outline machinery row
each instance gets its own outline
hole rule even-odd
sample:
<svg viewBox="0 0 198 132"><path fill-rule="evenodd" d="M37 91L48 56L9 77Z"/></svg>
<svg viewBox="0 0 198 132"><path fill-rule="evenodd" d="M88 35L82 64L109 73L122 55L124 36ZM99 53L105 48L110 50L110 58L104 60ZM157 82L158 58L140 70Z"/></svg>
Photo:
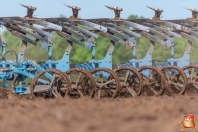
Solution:
<svg viewBox="0 0 198 132"><path fill-rule="evenodd" d="M115 17L110 19L106 18L86 19L78 18L79 7L65 5L72 9L73 15L68 18L34 18L33 14L36 8L31 6L21 5L27 9L27 15L24 17L0 17L0 24L10 31L12 35L16 36L22 40L21 48L19 54L14 50L6 50L6 43L1 35L0 44L2 51L2 56L0 60L0 78L3 83L3 88L8 88L8 80L12 85L12 92L21 95L32 95L29 97L60 98L64 98L64 96L69 96L72 98L78 98L88 96L98 98L133 97L134 96L158 96L164 94L183 94L187 92L197 92L198 88L198 66L194 63L190 63L190 58L189 53L193 43L198 44L198 35L197 18L198 10L185 8L192 12L192 18L173 20L160 20L163 10L157 8L147 7L155 11L155 16L151 19L123 19L119 16L123 8L106 6L109 9L114 11ZM69 57L73 44L85 45L85 49L91 49L91 53L92 59L87 62L83 62L79 64L75 64L76 68L70 68L70 61ZM48 59L44 62L40 63L35 61L23 59L28 44L37 45L38 41L42 41L42 50L48 50ZM126 49L131 49L132 53L131 58L125 63L117 64L117 68L113 69L112 58L113 51L116 44L120 44L125 45ZM60 60L52 60L52 48L53 44L52 39L53 35L52 32L56 32L60 36L66 39L67 45L65 52ZM170 58L165 62L157 62L152 60L152 54L156 42L170 48L171 53ZM110 45L105 57L101 60L95 60L96 53L95 50L96 40L100 36L108 38ZM146 37L150 42L149 48L144 58L137 60L136 53L136 38ZM174 58L174 38L185 38L188 42L184 53L182 57L178 59ZM7 60L6 55L11 52L16 56L16 60Z"/></svg>

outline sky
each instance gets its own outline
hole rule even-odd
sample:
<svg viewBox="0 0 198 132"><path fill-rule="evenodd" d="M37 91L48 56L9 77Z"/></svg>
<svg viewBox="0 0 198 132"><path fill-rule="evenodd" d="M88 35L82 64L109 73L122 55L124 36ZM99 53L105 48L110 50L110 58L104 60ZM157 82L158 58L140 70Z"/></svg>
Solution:
<svg viewBox="0 0 198 132"><path fill-rule="evenodd" d="M121 13L121 18L126 18L131 14L142 16L145 18L152 18L154 14L154 12L146 7L147 6L163 9L164 11L161 19L184 19L190 17L191 17L191 12L183 8L183 7L192 8L198 9L198 0L0 0L0 16L2 17L13 16L18 16L22 17L26 15L26 9L19 5L20 4L30 5L36 7L37 7L37 9L34 14L36 18L37 17L43 18L46 17L59 17L61 13L62 14L68 17L72 15L72 13L71 9L63 5L64 4L70 5L73 6L77 6L81 8L81 10L79 13L79 17L82 18L113 18L114 14L112 10L107 9L104 5L121 7L123 10Z"/></svg>

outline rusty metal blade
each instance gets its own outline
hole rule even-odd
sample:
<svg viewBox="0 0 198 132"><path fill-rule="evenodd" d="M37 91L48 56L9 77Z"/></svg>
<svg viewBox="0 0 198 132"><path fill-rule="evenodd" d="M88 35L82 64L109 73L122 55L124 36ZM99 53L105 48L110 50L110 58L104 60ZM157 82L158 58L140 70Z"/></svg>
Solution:
<svg viewBox="0 0 198 132"><path fill-rule="evenodd" d="M0 17L0 20L9 22L11 19L11 21L13 20L22 21L20 22L25 22L25 20L23 18L15 16L11 17Z"/></svg>
<svg viewBox="0 0 198 132"><path fill-rule="evenodd" d="M94 19L83 19L94 23L99 23L97 24L104 23L105 21L105 23L109 22L107 23L114 23L114 21L112 19L108 18L98 18Z"/></svg>
<svg viewBox="0 0 198 132"><path fill-rule="evenodd" d="M151 28L150 31L152 33L160 36L164 39L169 39L173 41L174 41L174 39L169 37L169 36L166 35Z"/></svg>
<svg viewBox="0 0 198 132"><path fill-rule="evenodd" d="M132 36L134 36L140 38L141 36L141 35L128 29L118 26L113 26L116 28L119 30L120 30Z"/></svg>
<svg viewBox="0 0 198 132"><path fill-rule="evenodd" d="M111 23L106 23L102 25L113 27L120 31L121 31L131 36L134 36L139 38L142 36L138 33L134 32L129 29L124 28L120 26L115 25L117 24Z"/></svg>
<svg viewBox="0 0 198 132"><path fill-rule="evenodd" d="M59 31L63 30L62 29L62 27L58 25L52 23L42 20L37 20L36 19L35 24L41 25L45 27Z"/></svg>
<svg viewBox="0 0 198 132"><path fill-rule="evenodd" d="M107 27L109 32L120 35L121 36L126 39L130 38L129 37L129 36L120 32L113 29L114 28Z"/></svg>
<svg viewBox="0 0 198 132"><path fill-rule="evenodd" d="M67 18L44 18L46 19L41 19L52 23L66 22L70 22L71 21Z"/></svg>
<svg viewBox="0 0 198 132"><path fill-rule="evenodd" d="M13 27L15 29L19 30L32 36L42 41L45 41L43 40L45 39L40 36L34 33L27 30L23 29L20 27L12 25L11 27Z"/></svg>
<svg viewBox="0 0 198 132"><path fill-rule="evenodd" d="M187 27L177 24L171 22L163 21L159 21L157 22L168 27L178 30L186 32L190 33L189 32L190 29Z"/></svg>
<svg viewBox="0 0 198 132"><path fill-rule="evenodd" d="M84 41L85 39L85 49L90 49L94 44L92 41L92 39L84 35L72 30L68 28L63 27L63 31L65 31L75 35L83 39Z"/></svg>
<svg viewBox="0 0 198 132"><path fill-rule="evenodd" d="M83 33L93 37L98 38L99 35L96 34L90 31L80 27L76 26L71 26L72 28Z"/></svg>
<svg viewBox="0 0 198 132"><path fill-rule="evenodd" d="M99 32L102 33L100 34L110 39L110 40L114 40L112 41L117 42L124 45L126 44L125 41L124 41L121 39L108 33Z"/></svg>
<svg viewBox="0 0 198 132"><path fill-rule="evenodd" d="M76 22L83 25L87 26L96 30L102 31L103 32L107 32L107 28L103 26L97 24L84 20L76 20L78 21L74 21Z"/></svg>
<svg viewBox="0 0 198 132"><path fill-rule="evenodd" d="M194 31L190 30L189 33L194 34L192 35L198 36L198 33Z"/></svg>
<svg viewBox="0 0 198 132"><path fill-rule="evenodd" d="M180 37L182 36L174 32L170 31L168 31L169 33L178 38L182 38Z"/></svg>
<svg viewBox="0 0 198 132"><path fill-rule="evenodd" d="M127 21L122 21L122 23L133 28L141 30L147 32L149 32L150 28L136 23Z"/></svg>
<svg viewBox="0 0 198 132"><path fill-rule="evenodd" d="M171 47L173 44L174 39L173 38L166 35L160 32L156 31L152 29L150 29L150 32L157 35L161 36L163 39L163 40L167 40L165 41L166 45L165 43L166 47Z"/></svg>
<svg viewBox="0 0 198 132"><path fill-rule="evenodd" d="M32 28L30 29L37 31L35 32L39 32L39 33L49 37L52 38L54 36L52 34L44 31L38 28L31 26L27 25L28 28Z"/></svg>
<svg viewBox="0 0 198 132"><path fill-rule="evenodd" d="M63 32L66 31L64 32L68 32L77 36L83 39L83 40L87 40L89 38L83 34L82 34L70 29L71 28L63 27Z"/></svg>
<svg viewBox="0 0 198 132"><path fill-rule="evenodd" d="M193 26L189 28L191 29L192 30L198 31L198 27Z"/></svg>
<svg viewBox="0 0 198 132"><path fill-rule="evenodd" d="M141 35L149 39L150 40L151 40L160 44L165 45L166 43L162 40L153 35L150 34L146 32L140 32Z"/></svg>
<svg viewBox="0 0 198 132"><path fill-rule="evenodd" d="M156 26L155 25L154 29L162 31L175 37L180 38L181 38L181 35L178 34L169 30Z"/></svg>
<svg viewBox="0 0 198 132"><path fill-rule="evenodd" d="M20 33L16 31L11 30L13 31L11 31L12 35L13 35L31 44L36 45L37 43L33 40Z"/></svg>
<svg viewBox="0 0 198 132"><path fill-rule="evenodd" d="M70 35L69 34L58 31L56 31L57 34L72 42L79 44L82 44L82 42Z"/></svg>
<svg viewBox="0 0 198 132"><path fill-rule="evenodd" d="M39 33L45 36L47 36L51 38L54 36L50 33L44 31L40 29L27 24L22 23L15 21L13 21L15 24L23 26L31 29L34 30Z"/></svg>
<svg viewBox="0 0 198 132"><path fill-rule="evenodd" d="M190 41L194 43L197 43L198 45L198 39L191 36L190 35L183 32L180 33L182 36L183 37Z"/></svg>

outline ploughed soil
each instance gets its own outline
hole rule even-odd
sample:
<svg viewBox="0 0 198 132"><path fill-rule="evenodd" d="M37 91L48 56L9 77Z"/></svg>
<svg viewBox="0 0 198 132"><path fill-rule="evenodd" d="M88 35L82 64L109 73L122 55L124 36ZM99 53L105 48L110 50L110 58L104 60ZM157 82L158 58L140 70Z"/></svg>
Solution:
<svg viewBox="0 0 198 132"><path fill-rule="evenodd" d="M0 102L0 132L69 132L158 132L171 132L180 131L181 127L179 123L181 120L183 115L193 113L191 114L195 114L195 120L198 120L198 94L192 95L173 96L147 97L138 97L123 99L124 98L110 99L100 99L102 100L86 98L78 99L71 99L66 97L65 99L50 99L46 100L41 98L37 98L33 100L19 99L8 99L1 97Z"/></svg>

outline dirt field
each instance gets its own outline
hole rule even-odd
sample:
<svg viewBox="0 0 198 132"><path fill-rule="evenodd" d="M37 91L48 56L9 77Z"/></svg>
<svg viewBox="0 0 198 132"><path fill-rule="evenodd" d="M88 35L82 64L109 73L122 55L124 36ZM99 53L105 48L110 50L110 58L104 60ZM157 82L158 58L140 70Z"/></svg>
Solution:
<svg viewBox="0 0 198 132"><path fill-rule="evenodd" d="M112 100L106 99L101 100L84 98L76 100L67 98L63 99L55 99L47 100L43 99L25 100L16 100L0 99L0 132L62 132L66 131L71 132L132 132L158 132L156 131L164 132L168 132L179 131L181 128L179 122L185 114L191 113L195 114L195 119L198 120L198 94L196 95L186 96L167 97L169 96L155 97L138 97L126 99L116 99Z"/></svg>

